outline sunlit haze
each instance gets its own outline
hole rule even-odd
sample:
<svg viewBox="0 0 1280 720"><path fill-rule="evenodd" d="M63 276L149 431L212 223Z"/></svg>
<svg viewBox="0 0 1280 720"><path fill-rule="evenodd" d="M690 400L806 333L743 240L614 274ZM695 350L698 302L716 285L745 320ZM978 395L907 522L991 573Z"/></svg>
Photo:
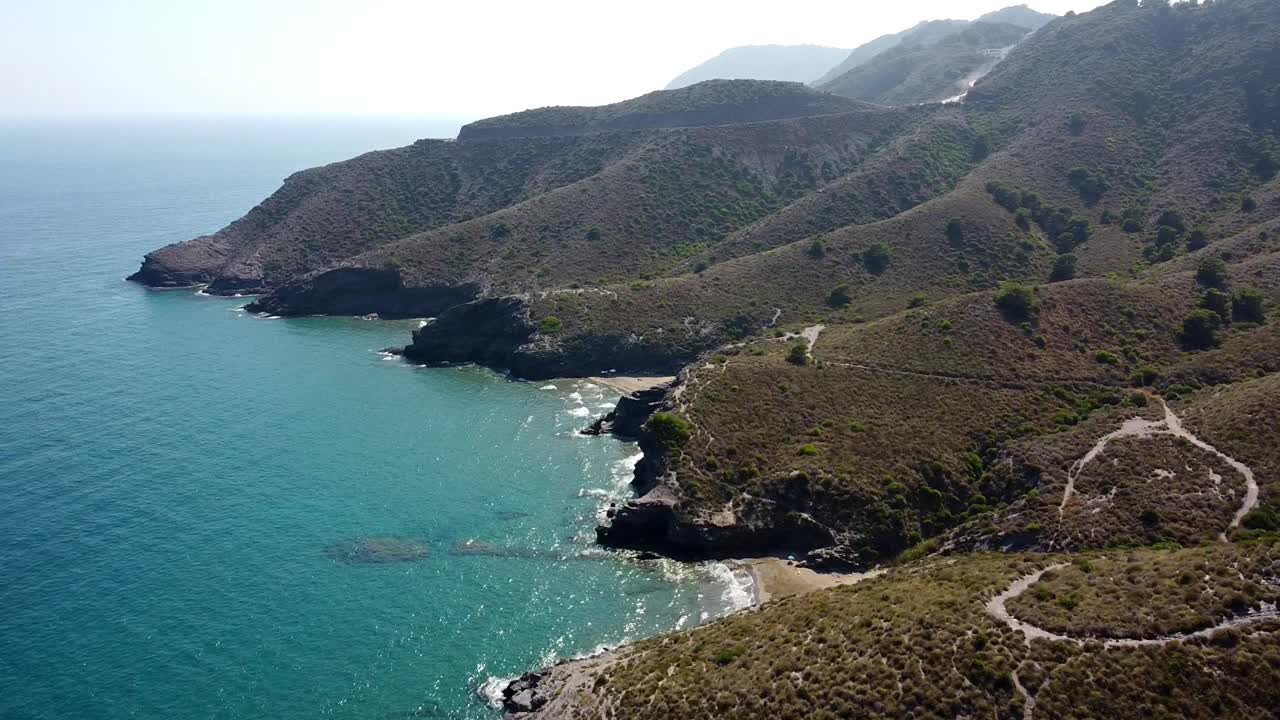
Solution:
<svg viewBox="0 0 1280 720"><path fill-rule="evenodd" d="M816 44L850 48L885 33L899 31L920 21L947 18L970 19L1013 3L1009 0L900 0L894 3L799 0L783 3L748 0L701 2L658 0L627 5L576 0L560 2L427 3L404 0L312 0L195 2L55 0L51 2L6 2L0 10L0 115L215 114L428 114L473 117L554 104L602 104L661 88L676 75L732 46L755 44ZM1041 0L1030 5L1043 12L1084 11L1100 4L1097 0Z"/></svg>

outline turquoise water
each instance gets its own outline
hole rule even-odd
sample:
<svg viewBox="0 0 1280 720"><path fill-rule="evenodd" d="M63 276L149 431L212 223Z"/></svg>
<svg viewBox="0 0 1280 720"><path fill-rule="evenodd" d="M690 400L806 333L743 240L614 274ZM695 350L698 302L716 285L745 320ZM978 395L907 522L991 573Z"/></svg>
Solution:
<svg viewBox="0 0 1280 720"><path fill-rule="evenodd" d="M148 249L217 229L264 197L296 169L450 130L407 121L119 123L7 126L0 138L0 718L307 718L494 717L476 693L488 678L512 675L551 659L698 621L743 601L742 588L727 581L725 567L639 563L593 549L589 539L603 495L622 492L636 450L612 439L580 437L573 432L615 399L613 394L583 382L518 383L481 369L414 369L380 356L377 349L404 342L415 323L323 318L271 320L244 314L241 300L205 297L189 291L152 292L122 281ZM369 536L415 538L431 550L421 561L375 565L337 563L324 552L332 543ZM506 555L455 555L449 549L472 538L507 549Z"/></svg>

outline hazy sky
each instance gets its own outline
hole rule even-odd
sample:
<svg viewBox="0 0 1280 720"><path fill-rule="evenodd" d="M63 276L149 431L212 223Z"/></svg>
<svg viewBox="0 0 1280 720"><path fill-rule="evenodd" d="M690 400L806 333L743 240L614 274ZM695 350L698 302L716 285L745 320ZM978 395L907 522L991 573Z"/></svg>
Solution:
<svg viewBox="0 0 1280 720"><path fill-rule="evenodd" d="M0 0L0 114L367 114L400 113L478 116L554 104L601 104L656 90L682 71L734 45L811 43L847 48L927 19L972 18L1015 0L768 0L642 0L638 2L454 0L435 2L395 0ZM1046 12L1084 11L1102 3L1097 0L1034 0L1030 6Z"/></svg>

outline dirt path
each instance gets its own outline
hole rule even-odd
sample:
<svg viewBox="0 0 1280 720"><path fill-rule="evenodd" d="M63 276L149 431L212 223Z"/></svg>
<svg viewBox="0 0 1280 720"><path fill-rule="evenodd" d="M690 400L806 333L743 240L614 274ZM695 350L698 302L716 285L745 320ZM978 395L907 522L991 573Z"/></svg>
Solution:
<svg viewBox="0 0 1280 720"><path fill-rule="evenodd" d="M1003 592L989 600L985 607L987 613L994 619L1012 630L1023 633L1025 643L1029 646L1034 639L1081 644L1089 642L1099 643L1105 648L1162 645L1191 639L1208 637L1219 630L1238 627L1262 621L1280 618L1280 611L1275 604L1262 603L1259 609L1226 619L1201 630L1153 638L1097 638L1086 636L1072 636L1053 632L1018 619L1008 612L1006 604L1024 593L1047 572L1065 567L1068 563L1058 563L1019 578L1009 585Z"/></svg>
<svg viewBox="0 0 1280 720"><path fill-rule="evenodd" d="M1263 603L1259 609L1221 621L1205 629L1155 638L1115 638L1103 639L1088 637L1076 637L1053 632L1018 619L1007 610L1007 603L1023 594L1047 572L1065 567L1068 563L1058 563L1016 579L1002 592L987 602L985 609L989 616L1010 629L1023 634L1025 644L1029 647L1034 639L1041 639L1053 642L1067 642L1082 645L1088 642L1100 643L1105 648L1126 648L1174 643L1196 638L1205 638L1222 629L1232 628L1272 619L1280 618L1280 612L1275 604ZM1038 698L1022 685L1015 669L1011 678L1016 692L1023 698L1023 720L1031 720Z"/></svg>
<svg viewBox="0 0 1280 720"><path fill-rule="evenodd" d="M1157 435L1169 435L1183 440L1207 452L1214 454L1240 474L1246 481L1245 496L1228 527L1219 534L1219 541L1227 542L1227 532L1238 527L1244 518L1257 504L1259 491L1252 469L1202 440L1183 427L1181 420L1163 400L1159 399L1165 414L1163 419L1154 421L1136 416L1125 421L1121 428L1100 438L1088 452L1071 466L1063 496L1058 508L1059 519L1063 517L1067 505L1075 492L1075 482L1086 466L1096 458L1112 440L1127 437L1148 438Z"/></svg>

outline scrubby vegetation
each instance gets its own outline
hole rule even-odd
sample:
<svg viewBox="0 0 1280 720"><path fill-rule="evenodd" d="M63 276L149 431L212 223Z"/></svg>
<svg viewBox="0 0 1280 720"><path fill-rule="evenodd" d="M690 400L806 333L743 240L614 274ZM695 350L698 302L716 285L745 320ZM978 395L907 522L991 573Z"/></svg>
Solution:
<svg viewBox="0 0 1280 720"><path fill-rule="evenodd" d="M1084 643L1038 640L1030 644L984 610L986 601L1021 576L1063 560L1059 557L978 555L949 562L925 561L849 587L786 599L703 628L636 643L607 672L608 682L577 701L583 717L637 718L804 717L1024 717L1024 711L1047 717L1266 717L1279 700L1280 661L1274 644L1275 620L1198 640L1110 650ZM1265 544L1242 549L1127 552L1084 558L1043 578L1008 606L1020 619L1043 618L1068 630L1120 638L1201 625L1204 617L1229 617L1241 611L1223 600L1238 597L1246 604L1272 595L1260 582L1275 569L1275 545ZM1202 590L1194 610L1181 610L1181 597ZM1231 565L1239 565L1247 580L1235 578ZM1097 617L1083 626L1072 617Z"/></svg>
<svg viewBox="0 0 1280 720"><path fill-rule="evenodd" d="M244 219L213 236L156 254L152 277L275 291L262 300L285 313L333 312L437 317L418 331L407 355L415 360L486 363L527 378L592 375L604 369L681 377L641 432L640 490L655 489L633 545L702 556L787 553L823 567L894 569L864 584L781 601L704 629L642 642L588 686L581 715L613 717L972 717L1021 717L1034 697L1034 717L1254 717L1278 707L1274 625L1252 624L1168 645L1102 645L1103 639L1157 638L1244 616L1276 600L1274 536L1280 511L1280 326L1266 316L1280 288L1276 150L1280 6L1268 0L1173 3L1121 1L1052 22L1014 47L959 103L877 108L792 85L713 84L597 108L549 108L479 123L455 143L427 141L298 174ZM932 39L885 57L878 67L904 70L868 97L896 100L960 82L934 61L974 50ZM1016 578L1064 562L1007 603L1015 617L1077 640L1031 642L983 608ZM971 39L991 43L1008 29L977 28Z"/></svg>

